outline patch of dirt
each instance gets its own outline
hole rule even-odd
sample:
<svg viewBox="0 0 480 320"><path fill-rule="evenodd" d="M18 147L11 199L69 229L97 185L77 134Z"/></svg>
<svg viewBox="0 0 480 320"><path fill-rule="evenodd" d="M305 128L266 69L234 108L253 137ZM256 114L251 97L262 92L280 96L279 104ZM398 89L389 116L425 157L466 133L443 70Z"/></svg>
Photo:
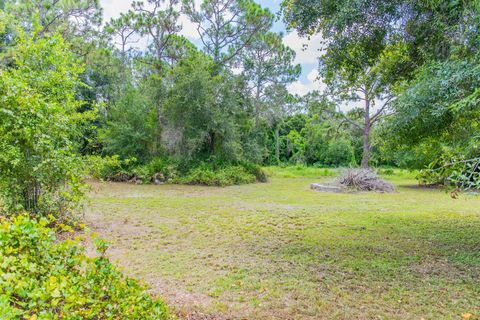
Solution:
<svg viewBox="0 0 480 320"><path fill-rule="evenodd" d="M169 304L167 305L174 307L177 315L183 319L190 319L194 320L199 319L204 319L221 320L226 319L218 315L208 315L200 313L198 310L206 310L212 303L212 299L206 295L197 293L187 292L177 285L158 279L148 278L144 280L151 286L151 294L160 296L162 298Z"/></svg>
<svg viewBox="0 0 480 320"><path fill-rule="evenodd" d="M188 320L221 320L225 319L225 318L217 316L208 315L197 313L193 313L188 315L183 319Z"/></svg>
<svg viewBox="0 0 480 320"><path fill-rule="evenodd" d="M423 279L434 276L441 276L449 279L453 279L465 276L465 271L457 267L446 261L436 260L438 261L432 261L414 265L409 268L412 271L419 274L421 277Z"/></svg>

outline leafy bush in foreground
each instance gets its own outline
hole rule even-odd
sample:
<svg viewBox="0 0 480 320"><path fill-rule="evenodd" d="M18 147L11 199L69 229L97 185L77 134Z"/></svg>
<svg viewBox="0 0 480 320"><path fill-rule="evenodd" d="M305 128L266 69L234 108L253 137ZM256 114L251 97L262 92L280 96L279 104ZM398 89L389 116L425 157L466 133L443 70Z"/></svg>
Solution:
<svg viewBox="0 0 480 320"><path fill-rule="evenodd" d="M96 250L103 255L97 258L88 258L84 253L84 248L76 242L71 240L56 242L54 231L45 226L49 223L46 219L36 221L21 215L8 220L3 219L0 225L0 319L169 319L167 309L162 301L152 299L136 281L124 276L104 257L105 245L101 241Z"/></svg>

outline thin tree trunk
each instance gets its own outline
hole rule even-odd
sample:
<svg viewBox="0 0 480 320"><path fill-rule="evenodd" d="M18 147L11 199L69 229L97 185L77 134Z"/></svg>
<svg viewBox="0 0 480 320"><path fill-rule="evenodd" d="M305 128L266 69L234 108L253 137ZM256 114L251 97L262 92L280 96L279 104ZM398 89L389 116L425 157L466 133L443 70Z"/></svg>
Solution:
<svg viewBox="0 0 480 320"><path fill-rule="evenodd" d="M125 72L126 56L125 47L125 41L126 43L122 33L122 50L121 54L122 60L121 64L122 64L121 68L122 84L122 90L125 91L125 83L126 79Z"/></svg>
<svg viewBox="0 0 480 320"><path fill-rule="evenodd" d="M279 163L280 165L280 138L278 124L275 129L275 157L278 165Z"/></svg>
<svg viewBox="0 0 480 320"><path fill-rule="evenodd" d="M255 127L258 129L260 125L260 120L261 104L260 100L261 92L261 82L259 78L257 77L256 83L255 102ZM260 74L260 72L257 68L257 75L259 74Z"/></svg>
<svg viewBox="0 0 480 320"><path fill-rule="evenodd" d="M362 168L369 168L369 163L371 151L370 140L371 119L370 118L370 100L366 96L365 103L365 113L363 137L363 155L361 164Z"/></svg>

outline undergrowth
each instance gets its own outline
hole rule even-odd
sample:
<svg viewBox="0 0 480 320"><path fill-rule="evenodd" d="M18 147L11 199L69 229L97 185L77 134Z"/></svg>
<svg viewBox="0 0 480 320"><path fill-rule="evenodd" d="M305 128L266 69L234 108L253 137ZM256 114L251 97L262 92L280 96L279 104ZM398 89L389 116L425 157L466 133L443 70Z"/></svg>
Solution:
<svg viewBox="0 0 480 320"><path fill-rule="evenodd" d="M168 158L155 158L145 164L138 163L136 159L132 158L122 160L118 156L108 157L103 157L93 156L86 159L88 170L88 175L94 178L106 181L123 182L130 182L140 184L148 184L152 183L157 184L169 183L202 185L213 186L224 186L245 184L259 182L267 182L268 178L267 173L258 165L246 162L237 163L201 162L188 164L180 163Z"/></svg>

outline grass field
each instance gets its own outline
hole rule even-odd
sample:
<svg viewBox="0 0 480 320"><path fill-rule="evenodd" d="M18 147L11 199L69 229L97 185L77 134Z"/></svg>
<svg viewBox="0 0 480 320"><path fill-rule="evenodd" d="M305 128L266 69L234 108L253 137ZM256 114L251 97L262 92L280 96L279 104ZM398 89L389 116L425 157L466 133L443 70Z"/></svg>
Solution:
<svg viewBox="0 0 480 320"><path fill-rule="evenodd" d="M165 297L181 317L192 319L465 319L480 319L480 196L463 196L454 201L445 191L417 188L410 174L402 172L386 177L396 184L398 192L391 194L368 193L346 194L321 193L309 190L309 183L331 180L330 170L268 169L273 176L268 184L256 184L223 188L172 185L156 186L143 186L109 183L93 183L86 217L91 229L113 242L108 252L129 274L143 279L150 284L153 292Z"/></svg>

